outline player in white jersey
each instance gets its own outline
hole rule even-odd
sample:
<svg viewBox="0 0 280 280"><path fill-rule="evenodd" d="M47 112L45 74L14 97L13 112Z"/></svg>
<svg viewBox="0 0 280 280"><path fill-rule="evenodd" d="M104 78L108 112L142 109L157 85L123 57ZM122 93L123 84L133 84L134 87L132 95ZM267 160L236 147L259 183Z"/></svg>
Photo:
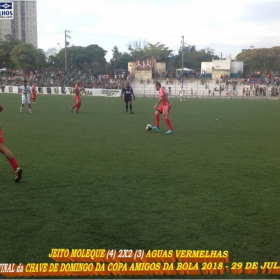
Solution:
<svg viewBox="0 0 280 280"><path fill-rule="evenodd" d="M24 85L20 87L20 92L22 95L22 103L20 108L20 112L22 112L22 110L25 104L27 103L29 107L29 113L32 113L31 108L30 95L31 97L31 90L30 86L27 85L27 81L25 79L24 81Z"/></svg>
<svg viewBox="0 0 280 280"><path fill-rule="evenodd" d="M185 91L183 88L183 86L182 86L180 91L179 94L180 102L182 102L184 100L185 101L184 97Z"/></svg>

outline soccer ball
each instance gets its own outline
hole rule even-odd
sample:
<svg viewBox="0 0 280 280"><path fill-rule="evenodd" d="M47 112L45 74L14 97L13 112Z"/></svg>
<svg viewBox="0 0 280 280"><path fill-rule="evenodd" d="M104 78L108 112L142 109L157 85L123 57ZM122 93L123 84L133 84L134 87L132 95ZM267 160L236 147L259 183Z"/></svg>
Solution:
<svg viewBox="0 0 280 280"><path fill-rule="evenodd" d="M152 125L150 124L149 123L146 127L147 132L148 131L151 131L152 129Z"/></svg>

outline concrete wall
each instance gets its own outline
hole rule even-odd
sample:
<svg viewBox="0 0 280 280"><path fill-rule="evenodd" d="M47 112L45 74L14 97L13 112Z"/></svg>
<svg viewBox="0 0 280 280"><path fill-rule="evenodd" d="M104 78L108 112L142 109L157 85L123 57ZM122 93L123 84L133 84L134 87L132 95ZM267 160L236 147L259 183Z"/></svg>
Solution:
<svg viewBox="0 0 280 280"><path fill-rule="evenodd" d="M224 74L228 74L228 75L232 74L236 74L240 71L244 72L243 71L244 67L244 62L236 61L233 62L231 57L230 56L225 59L214 60L211 62L202 62L201 65L201 74L206 73L204 74L212 73L212 79L220 79L220 76Z"/></svg>
<svg viewBox="0 0 280 280"><path fill-rule="evenodd" d="M139 71L135 70L137 63L135 62L129 62L128 65L128 70L130 73L132 78L140 79L141 81L141 78L145 80L150 79L151 81L152 77L152 72L157 73L158 70L161 73L166 71L166 63L164 62L156 62L156 60L154 59L152 59L153 63L153 69L149 71L143 70L144 71Z"/></svg>
<svg viewBox="0 0 280 280"><path fill-rule="evenodd" d="M219 79L220 81L221 75L226 74L230 75L230 70L214 70L213 68L212 75L212 79L214 80Z"/></svg>
<svg viewBox="0 0 280 280"><path fill-rule="evenodd" d="M202 62L201 65L201 74L207 73L205 74L211 74L212 72L212 62Z"/></svg>
<svg viewBox="0 0 280 280"><path fill-rule="evenodd" d="M157 62L154 64L153 71L156 72L159 70L160 72L160 70L162 71L166 71L166 63L164 62Z"/></svg>
<svg viewBox="0 0 280 280"><path fill-rule="evenodd" d="M213 69L218 70L227 70L229 71L231 67L231 60L232 60L229 56L228 58L220 60L214 60L212 61L212 65Z"/></svg>
<svg viewBox="0 0 280 280"><path fill-rule="evenodd" d="M136 77L135 76L135 74L136 62L128 62L128 71L129 71L132 78Z"/></svg>
<svg viewBox="0 0 280 280"><path fill-rule="evenodd" d="M137 80L141 80L142 78L145 82L147 79L151 79L149 80L152 81L152 71L135 71L135 79Z"/></svg>
<svg viewBox="0 0 280 280"><path fill-rule="evenodd" d="M236 61L234 62L232 62L231 67L231 73L235 74L239 72L237 71L242 71L243 73L244 66L244 62Z"/></svg>

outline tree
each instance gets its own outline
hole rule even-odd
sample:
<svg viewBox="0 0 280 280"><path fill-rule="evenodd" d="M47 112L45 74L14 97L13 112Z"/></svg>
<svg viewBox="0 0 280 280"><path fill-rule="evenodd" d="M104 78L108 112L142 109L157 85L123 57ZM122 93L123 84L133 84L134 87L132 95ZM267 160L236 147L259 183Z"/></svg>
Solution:
<svg viewBox="0 0 280 280"><path fill-rule="evenodd" d="M117 46L114 46L113 51L112 49L113 56L113 60L116 61L120 58L121 54L121 51L120 53Z"/></svg>
<svg viewBox="0 0 280 280"><path fill-rule="evenodd" d="M198 72L200 72L202 62L212 61L213 57L214 59L218 59L218 57L213 55L213 51L207 51L204 49L196 51L195 51L185 55L184 60L184 67L187 67L197 71Z"/></svg>
<svg viewBox="0 0 280 280"><path fill-rule="evenodd" d="M128 63L131 62L132 59L130 54L126 52L122 53L121 54L121 55L118 61L118 68L127 69L128 67Z"/></svg>
<svg viewBox="0 0 280 280"><path fill-rule="evenodd" d="M86 47L76 46L68 47L67 50L67 60L69 67L74 67L74 68L86 70L91 69L93 72L96 71L100 72L101 71L107 67L107 63L105 57L105 56L107 52L102 48L97 45L90 45ZM56 57L58 62L62 65L64 65L65 61L65 49L61 49L63 50L60 50Z"/></svg>
<svg viewBox="0 0 280 280"><path fill-rule="evenodd" d="M163 44L162 44L159 42L155 43L157 44L150 44L146 46L143 50L144 55L145 59L147 59L151 57L155 58L158 61L163 62L167 62L168 59L171 55L173 51L171 50Z"/></svg>
<svg viewBox="0 0 280 280"><path fill-rule="evenodd" d="M143 40L139 39L140 40L135 40L130 42L128 45L128 49L132 54L136 52L140 52L142 50L150 44L147 40Z"/></svg>
<svg viewBox="0 0 280 280"><path fill-rule="evenodd" d="M184 67L192 69L198 71L196 72L200 72L201 66L201 62L213 61L212 60L213 58L218 60L218 57L214 55L214 51L212 48L208 47L205 48L200 50L196 50L196 47L192 45L188 45L184 47L183 57ZM178 54L174 60L175 63L177 63L175 67L180 68L182 67L182 52L181 48L178 52Z"/></svg>
<svg viewBox="0 0 280 280"><path fill-rule="evenodd" d="M39 67L47 65L46 64L46 57L44 51L40 49L36 49L33 45L24 43L25 42L21 42L13 48L10 54L11 61L12 61L16 68L21 69L22 69L26 72L29 72L30 70L34 70Z"/></svg>
<svg viewBox="0 0 280 280"><path fill-rule="evenodd" d="M18 40L14 38L10 35L6 35L5 37L4 35L4 40L0 40L0 69L3 65L4 66L8 68L14 68L15 65L11 59L10 54L13 48L21 42L21 41Z"/></svg>
<svg viewBox="0 0 280 280"><path fill-rule="evenodd" d="M214 55L214 49L210 48L211 47L207 47L201 50L201 51L208 55L212 55L210 56Z"/></svg>
<svg viewBox="0 0 280 280"><path fill-rule="evenodd" d="M54 48L50 48L45 51L47 61L50 65L51 64L56 60L54 58L56 57L58 53L58 49L53 47Z"/></svg>
<svg viewBox="0 0 280 280"><path fill-rule="evenodd" d="M119 67L118 64L119 64L119 60L122 54L119 51L117 46L114 46L113 51L112 49L112 53L113 55L111 61L110 59L111 67L114 71L115 70Z"/></svg>
<svg viewBox="0 0 280 280"><path fill-rule="evenodd" d="M134 41L128 45L128 50L130 51L131 59L134 60L138 59L142 60L147 59L152 57L161 62L167 62L168 58L172 56L172 54L173 50L171 50L163 44L159 42L155 44L148 43L147 41L137 40L139 41Z"/></svg>
<svg viewBox="0 0 280 280"><path fill-rule="evenodd" d="M93 44L86 47L87 56L88 55L90 59L90 62L98 62L100 63L102 67L107 63L105 58L107 51L95 44Z"/></svg>
<svg viewBox="0 0 280 280"><path fill-rule="evenodd" d="M138 40L133 41L128 44L128 50L130 53L131 57L133 60L140 59L140 60L147 59L147 58L144 53L144 49L150 44L148 41L139 39L141 40L136 41Z"/></svg>
<svg viewBox="0 0 280 280"><path fill-rule="evenodd" d="M46 56L46 55L43 49L36 49L36 60L35 64L37 67L37 68L41 67L45 67L47 65Z"/></svg>
<svg viewBox="0 0 280 280"><path fill-rule="evenodd" d="M128 65L128 63L132 60L132 56L129 53L125 52L124 53L120 52L119 51L117 46L115 46L112 51L112 55L113 54L111 61L110 59L111 70L115 71L119 69L127 69Z"/></svg>
<svg viewBox="0 0 280 280"><path fill-rule="evenodd" d="M184 53L189 53L187 54L192 53L198 51L196 50L196 46L192 45L185 45L183 49L184 51ZM180 47L179 53L182 51Z"/></svg>
<svg viewBox="0 0 280 280"><path fill-rule="evenodd" d="M278 71L280 66L280 47L274 47L272 48L264 48L249 50L247 50L237 55L236 59L240 61L244 61L244 62L251 72L256 71L260 71L264 74L267 75L269 72L274 71Z"/></svg>
<svg viewBox="0 0 280 280"><path fill-rule="evenodd" d="M58 51L58 49L53 47L53 48L46 49L48 50L45 52L47 58L48 60L50 56L51 58L51 56L54 57L57 55Z"/></svg>
<svg viewBox="0 0 280 280"><path fill-rule="evenodd" d="M47 66L52 69L59 68L63 66L62 63L59 62L57 58L58 50L59 49L52 47L54 48L51 48L47 49L45 53L47 62Z"/></svg>

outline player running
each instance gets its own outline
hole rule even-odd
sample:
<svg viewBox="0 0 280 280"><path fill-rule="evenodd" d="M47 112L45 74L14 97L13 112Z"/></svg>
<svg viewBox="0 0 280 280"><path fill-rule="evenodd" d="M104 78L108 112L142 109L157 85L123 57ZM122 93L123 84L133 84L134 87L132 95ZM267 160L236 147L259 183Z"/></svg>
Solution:
<svg viewBox="0 0 280 280"><path fill-rule="evenodd" d="M79 110L81 106L81 91L84 89L79 87L80 83L81 82L77 81L74 87L74 95L75 103L71 108L70 106L70 111L73 112L73 109L76 108L76 113L79 113Z"/></svg>
<svg viewBox="0 0 280 280"><path fill-rule="evenodd" d="M2 153L7 159L11 165L14 171L15 178L15 182L17 183L21 180L22 174L22 169L19 167L17 162L13 154L4 144L3 133L2 134L1 123L0 126L0 153ZM3 109L2 105L0 102L0 113Z"/></svg>
<svg viewBox="0 0 280 280"><path fill-rule="evenodd" d="M22 93L22 103L20 108L20 112L22 112L22 110L25 104L27 103L29 107L29 113L32 113L31 108L31 104L30 99L31 91L30 86L27 86L27 80L24 80L24 85L20 87L20 93Z"/></svg>
<svg viewBox="0 0 280 280"><path fill-rule="evenodd" d="M179 93L180 102L185 101L184 97L185 91L183 88L183 86L181 86L181 89Z"/></svg>
<svg viewBox="0 0 280 280"><path fill-rule="evenodd" d="M155 113L156 126L152 127L152 130L159 130L159 115L162 114L163 114L165 121L169 129L166 133L166 134L170 134L173 133L173 130L170 119L168 118L170 110L171 110L171 102L169 101L168 94L164 88L162 88L160 83L158 81L155 85L156 90L159 91L159 97L160 97L157 103L155 104L154 109L158 108L157 109L157 111ZM157 108L157 107L161 102L161 106Z"/></svg>
<svg viewBox="0 0 280 280"><path fill-rule="evenodd" d="M121 98L122 99L123 94L125 97L124 96L124 101L126 104L126 112L128 112L128 105L129 103L130 110L130 114L134 114L134 112L132 110L132 95L135 101L135 96L132 88L129 84L129 82L127 82L125 87L122 89Z"/></svg>
<svg viewBox="0 0 280 280"><path fill-rule="evenodd" d="M36 84L33 84L31 88L31 98L32 104L36 104L37 91Z"/></svg>

